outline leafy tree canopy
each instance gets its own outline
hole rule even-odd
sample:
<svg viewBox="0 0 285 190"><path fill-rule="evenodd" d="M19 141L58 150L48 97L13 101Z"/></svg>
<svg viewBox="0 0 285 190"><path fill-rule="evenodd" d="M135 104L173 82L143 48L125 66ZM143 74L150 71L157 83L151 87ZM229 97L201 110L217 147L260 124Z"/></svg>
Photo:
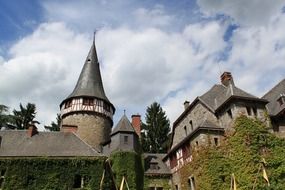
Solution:
<svg viewBox="0 0 285 190"><path fill-rule="evenodd" d="M143 151L147 152L156 153L164 153L167 151L168 145L168 135L170 131L170 124L169 120L160 105L156 102L154 102L147 108L145 117L146 123L142 123L142 128L144 131L142 134L142 145Z"/></svg>
<svg viewBox="0 0 285 190"><path fill-rule="evenodd" d="M14 118L17 129L26 129L28 128L30 123L39 123L39 122L34 120L36 115L36 108L35 104L31 103L26 103L28 104L24 107L20 102L20 110L13 110Z"/></svg>
<svg viewBox="0 0 285 190"><path fill-rule="evenodd" d="M60 127L61 119L60 114L57 114L56 121L57 122L52 121L50 125L51 126L45 126L45 130L46 129L50 131L60 131Z"/></svg>
<svg viewBox="0 0 285 190"><path fill-rule="evenodd" d="M0 104L0 127L6 126L8 124L12 124L14 123L14 119L12 115L9 114L9 108L5 105Z"/></svg>

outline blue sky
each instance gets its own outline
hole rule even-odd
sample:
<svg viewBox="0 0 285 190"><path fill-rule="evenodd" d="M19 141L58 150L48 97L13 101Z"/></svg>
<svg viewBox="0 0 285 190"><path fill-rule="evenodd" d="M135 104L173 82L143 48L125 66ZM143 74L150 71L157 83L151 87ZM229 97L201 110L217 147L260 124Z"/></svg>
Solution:
<svg viewBox="0 0 285 190"><path fill-rule="evenodd" d="M284 77L285 65L285 29L284 0L269 1L265 0L218 0L182 0L178 1L152 0L116 0L110 1L104 0L68 1L60 0L26 1L14 0L8 1L0 0L0 103L7 105L12 109L17 108L20 102L24 103L31 102L36 103L38 111L37 116L42 125L47 125L54 119L59 111L59 104L73 89L91 44L93 32L97 29L96 43L105 90L108 97L118 110L115 116L115 123L126 108L128 116L139 113L144 117L146 107L154 101L158 101L166 111L172 123L183 110L183 104L185 100L193 101L195 97L203 94L213 85L219 82L219 75L226 70L232 72L236 85L254 95L261 96Z"/></svg>

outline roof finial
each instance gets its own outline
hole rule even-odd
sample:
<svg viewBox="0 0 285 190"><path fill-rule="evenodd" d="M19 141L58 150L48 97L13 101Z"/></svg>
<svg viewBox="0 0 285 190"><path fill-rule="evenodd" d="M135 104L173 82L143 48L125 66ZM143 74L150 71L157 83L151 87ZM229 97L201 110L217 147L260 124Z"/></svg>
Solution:
<svg viewBox="0 0 285 190"><path fill-rule="evenodd" d="M124 115L126 115L126 110L124 108Z"/></svg>

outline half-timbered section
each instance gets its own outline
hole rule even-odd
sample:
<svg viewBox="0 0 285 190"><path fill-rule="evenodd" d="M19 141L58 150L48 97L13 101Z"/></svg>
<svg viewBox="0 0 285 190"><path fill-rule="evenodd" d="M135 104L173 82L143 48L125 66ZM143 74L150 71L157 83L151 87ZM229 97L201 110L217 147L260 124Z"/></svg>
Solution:
<svg viewBox="0 0 285 190"><path fill-rule="evenodd" d="M102 145L110 140L110 136L111 130L113 123L113 116L115 112L115 109L112 103L110 102L105 94L101 77L99 64L96 51L95 42L94 40L76 85L73 92L60 104L62 121L61 126L61 131L71 131L76 133L79 137L90 145L98 150L102 150Z"/></svg>

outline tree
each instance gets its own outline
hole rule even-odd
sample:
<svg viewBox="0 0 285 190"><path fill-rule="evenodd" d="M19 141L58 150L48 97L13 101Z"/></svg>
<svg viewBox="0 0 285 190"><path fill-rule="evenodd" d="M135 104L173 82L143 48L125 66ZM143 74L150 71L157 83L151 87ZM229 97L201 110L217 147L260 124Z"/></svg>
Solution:
<svg viewBox="0 0 285 190"><path fill-rule="evenodd" d="M8 113L9 109L6 105L4 105L0 104L0 129L3 126L7 125L9 123L13 123L13 116L12 116Z"/></svg>
<svg viewBox="0 0 285 190"><path fill-rule="evenodd" d="M26 129L28 128L30 123L34 122L35 123L39 123L39 122L34 120L36 115L36 108L35 104L29 103L28 103L24 108L20 102L20 110L18 111L14 109L13 111L14 117L15 122L17 129Z"/></svg>
<svg viewBox="0 0 285 190"><path fill-rule="evenodd" d="M50 125L51 126L45 126L45 130L46 129L50 131L60 131L60 129L61 119L60 114L57 114L56 120L56 124L53 120Z"/></svg>
<svg viewBox="0 0 285 190"><path fill-rule="evenodd" d="M144 131L142 134L142 147L144 152L159 153L164 153L167 151L168 145L168 135L170 131L170 124L169 120L160 105L156 102L153 102L148 108L147 106L145 121L146 119L146 121L145 125L143 122L142 127Z"/></svg>

